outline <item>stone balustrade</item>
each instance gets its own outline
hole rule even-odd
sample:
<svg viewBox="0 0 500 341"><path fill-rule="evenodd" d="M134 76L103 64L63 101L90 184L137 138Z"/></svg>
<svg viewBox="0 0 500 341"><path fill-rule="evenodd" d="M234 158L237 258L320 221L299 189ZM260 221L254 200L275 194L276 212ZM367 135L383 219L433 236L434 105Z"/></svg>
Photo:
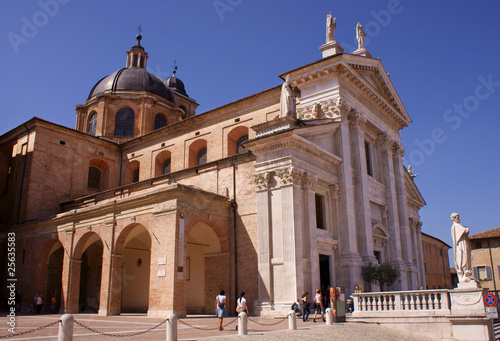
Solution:
<svg viewBox="0 0 500 341"><path fill-rule="evenodd" d="M448 290L444 289L438 289L436 290L402 291L386 292L360 293L353 294L354 310L352 316L381 316L381 314L388 316L395 315L399 316L404 315L422 315L445 316L450 315L450 300Z"/></svg>
<svg viewBox="0 0 500 341"><path fill-rule="evenodd" d="M492 320L486 316L485 306L482 298L487 291L472 283L459 285L459 287L451 290L443 289L407 291L373 292L352 294L353 302L353 312L345 317L348 322L380 323L387 326L421 334L429 337L460 340L491 340L493 336L493 329Z"/></svg>

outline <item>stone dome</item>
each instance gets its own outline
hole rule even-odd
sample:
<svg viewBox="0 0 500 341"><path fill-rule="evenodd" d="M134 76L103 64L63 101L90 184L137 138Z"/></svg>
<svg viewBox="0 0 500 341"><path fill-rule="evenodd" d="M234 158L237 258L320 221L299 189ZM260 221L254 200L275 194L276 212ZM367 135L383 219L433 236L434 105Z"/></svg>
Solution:
<svg viewBox="0 0 500 341"><path fill-rule="evenodd" d="M148 72L145 68L137 67L131 67L127 68L123 68L102 79L96 83L90 92L88 99L106 91L122 91L126 90L139 91L146 91L161 97L175 104L175 101L173 95L169 88L164 84L162 79L155 75Z"/></svg>
<svg viewBox="0 0 500 341"><path fill-rule="evenodd" d="M189 97L186 92L184 84L180 79L175 76L175 71L174 74L170 77L166 79L164 83L166 87L175 91L187 97Z"/></svg>

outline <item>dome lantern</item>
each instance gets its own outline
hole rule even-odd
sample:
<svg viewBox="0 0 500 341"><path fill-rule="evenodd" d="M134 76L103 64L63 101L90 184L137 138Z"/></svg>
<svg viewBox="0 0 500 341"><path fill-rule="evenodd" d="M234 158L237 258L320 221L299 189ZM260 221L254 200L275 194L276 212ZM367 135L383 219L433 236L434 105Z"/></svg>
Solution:
<svg viewBox="0 0 500 341"><path fill-rule="evenodd" d="M148 54L141 45L140 42L142 38L141 32L142 30L140 25L138 28L139 33L136 37L138 43L132 47L130 51L127 52L127 60L126 67L129 68L136 67L146 69L147 63Z"/></svg>

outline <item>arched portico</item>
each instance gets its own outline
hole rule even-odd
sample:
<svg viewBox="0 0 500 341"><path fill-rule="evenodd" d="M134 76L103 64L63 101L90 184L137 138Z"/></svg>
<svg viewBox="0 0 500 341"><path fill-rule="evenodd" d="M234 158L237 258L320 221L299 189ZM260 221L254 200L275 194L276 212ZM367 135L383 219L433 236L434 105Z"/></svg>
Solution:
<svg viewBox="0 0 500 341"><path fill-rule="evenodd" d="M79 239L74 250L71 267L69 296L67 310L68 313L83 312L98 313L101 290L102 258L103 252L103 243L99 235L94 232L87 232Z"/></svg>
<svg viewBox="0 0 500 341"><path fill-rule="evenodd" d="M198 222L191 228L187 234L186 245L186 309L188 314L196 313L201 314L213 313L214 307L213 303L216 295L222 287L227 293L229 292L230 272L229 253L223 253L219 237L213 228L208 224L204 222Z"/></svg>
<svg viewBox="0 0 500 341"><path fill-rule="evenodd" d="M112 256L111 279L110 293L109 294L110 303L109 314L114 315L124 312L146 313L149 308L149 294L151 266L151 239L149 231L142 225L138 224L131 224L124 228L117 239L114 252Z"/></svg>
<svg viewBox="0 0 500 341"><path fill-rule="evenodd" d="M63 296L61 295L62 291L62 275L64 256L64 248L61 242L57 239L51 239L45 244L40 253L40 258L39 269L40 273L39 278L42 282L38 284L44 284L44 288L39 288L39 294L44 295L45 305L45 310L50 311L51 306L50 302L52 297L56 297L56 306L54 312L58 312L64 306L62 303Z"/></svg>

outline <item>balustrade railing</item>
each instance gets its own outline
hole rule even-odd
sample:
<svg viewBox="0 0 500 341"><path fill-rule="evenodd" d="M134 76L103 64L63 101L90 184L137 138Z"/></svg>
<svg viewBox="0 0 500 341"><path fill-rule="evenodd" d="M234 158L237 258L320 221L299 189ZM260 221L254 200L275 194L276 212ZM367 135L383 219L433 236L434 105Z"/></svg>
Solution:
<svg viewBox="0 0 500 341"><path fill-rule="evenodd" d="M450 302L448 290L444 289L438 290L403 291L393 292L356 293L352 295L354 306L353 316L369 313L386 314L399 313L403 313L404 315L416 313L432 313L432 315L445 315L450 313Z"/></svg>

